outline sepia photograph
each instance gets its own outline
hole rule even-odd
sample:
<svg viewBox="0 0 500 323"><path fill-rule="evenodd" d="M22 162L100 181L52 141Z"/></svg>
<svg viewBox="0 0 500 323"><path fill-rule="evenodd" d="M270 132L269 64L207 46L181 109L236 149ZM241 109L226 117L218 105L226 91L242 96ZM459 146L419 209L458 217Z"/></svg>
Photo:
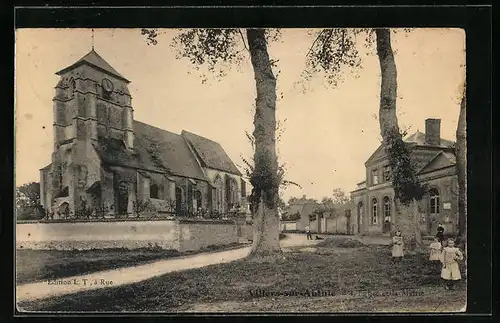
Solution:
<svg viewBox="0 0 500 323"><path fill-rule="evenodd" d="M230 28L204 29L142 28L20 28L15 30L15 300L18 313L401 313L408 312L427 313L466 312L467 293L466 31L458 28Z"/></svg>

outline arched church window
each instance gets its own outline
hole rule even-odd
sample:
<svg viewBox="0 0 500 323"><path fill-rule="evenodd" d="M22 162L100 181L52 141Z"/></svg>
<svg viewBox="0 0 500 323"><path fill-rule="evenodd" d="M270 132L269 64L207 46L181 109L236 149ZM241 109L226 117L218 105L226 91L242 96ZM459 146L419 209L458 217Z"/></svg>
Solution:
<svg viewBox="0 0 500 323"><path fill-rule="evenodd" d="M233 177L230 182L231 200L230 202L232 207L235 207L238 203L238 189L236 180Z"/></svg>
<svg viewBox="0 0 500 323"><path fill-rule="evenodd" d="M175 203L176 209L176 214L179 215L181 214L182 208L183 192L181 188L180 187L176 187L175 190L175 197L176 205Z"/></svg>
<svg viewBox="0 0 500 323"><path fill-rule="evenodd" d="M221 211L222 211L223 205L223 188L224 184L220 176L218 174L214 182L215 186L215 190L216 204L215 206L216 210Z"/></svg>
<svg viewBox="0 0 500 323"><path fill-rule="evenodd" d="M114 86L110 79L104 78L102 81L103 94L103 98L107 100L111 100L112 97L111 97L114 87Z"/></svg>
<svg viewBox="0 0 500 323"><path fill-rule="evenodd" d="M195 205L194 206L195 212L200 208L202 207L202 195L200 191L198 190L197 189L194 193L194 201Z"/></svg>
<svg viewBox="0 0 500 323"><path fill-rule="evenodd" d="M129 183L125 181L121 181L118 185L118 214L126 214L127 212L128 205L129 191Z"/></svg>

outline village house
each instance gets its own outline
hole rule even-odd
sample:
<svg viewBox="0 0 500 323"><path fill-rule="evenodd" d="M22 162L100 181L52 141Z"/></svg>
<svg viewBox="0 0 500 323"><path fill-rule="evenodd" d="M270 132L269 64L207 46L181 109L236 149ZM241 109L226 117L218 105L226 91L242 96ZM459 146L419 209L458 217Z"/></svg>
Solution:
<svg viewBox="0 0 500 323"><path fill-rule="evenodd" d="M417 171L417 177L422 184L426 184L428 189L426 194L419 204L420 217L419 221L422 234L435 234L437 225L440 221L445 227L445 232L456 233L458 221L458 184L457 180L454 142L441 138L440 127L441 119L425 119L425 133L417 132L404 139L411 150L411 159ZM353 201L353 209L351 213L354 218L356 233L365 233L388 234L395 229L394 206L394 191L391 185L391 171L384 148L381 144L365 163L366 179L358 184L358 188L350 193Z"/></svg>
<svg viewBox="0 0 500 323"><path fill-rule="evenodd" d="M217 211L223 213L238 207L246 207L247 200L246 183L238 169L219 143L187 131L177 134L134 120L130 93L128 87L130 81L121 75L93 50L75 63L55 73L60 76L53 100L54 132L52 162L40 170L41 202L46 211L54 212L56 217L66 212L77 210L82 205L105 210L107 215L134 214L134 205L139 205L141 201L148 202L149 207L158 212L195 212L201 209Z"/></svg>
<svg viewBox="0 0 500 323"><path fill-rule="evenodd" d="M288 216L293 218L297 217L297 219L282 221L281 227L282 231L297 231L304 232L308 225L312 233L334 233L347 234L352 233L352 225L350 217L350 208L346 211L343 205L328 204L320 203L303 195L301 198L295 198L289 201L286 212Z"/></svg>
<svg viewBox="0 0 500 323"><path fill-rule="evenodd" d="M301 198L297 198L292 201L290 201L287 207L287 214L292 215L300 214L300 218L292 222L296 222L295 229L299 231L304 231L306 226L309 226L315 210L318 209L319 205L315 200L307 198L305 194Z"/></svg>

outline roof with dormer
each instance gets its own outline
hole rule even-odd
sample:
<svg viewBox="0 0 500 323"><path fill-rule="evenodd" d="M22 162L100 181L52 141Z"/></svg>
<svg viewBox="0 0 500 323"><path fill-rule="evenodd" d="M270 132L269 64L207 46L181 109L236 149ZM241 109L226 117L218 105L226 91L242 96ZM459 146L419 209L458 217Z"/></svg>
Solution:
<svg viewBox="0 0 500 323"><path fill-rule="evenodd" d="M432 157L434 157L439 149L440 148L444 150L449 150L453 148L455 144L453 141L447 140L441 138L440 146L433 146L425 144L425 134L418 131L405 138L404 137L404 142L419 150L415 154L416 159L421 159L420 157L423 155L429 155ZM385 157L385 152L382 143L367 160L364 165L369 164Z"/></svg>
<svg viewBox="0 0 500 323"><path fill-rule="evenodd" d="M429 173L441 169L451 167L456 165L456 158L454 152L455 142L450 140L442 139L439 146L426 145L425 140L425 134L418 131L407 137L403 141L408 144L411 150L410 155L411 162L415 168L417 174ZM365 163L365 167L378 162L385 158L385 151L383 145L380 145ZM365 188L357 188L354 192L363 190ZM366 181L358 183L358 185L365 183Z"/></svg>
<svg viewBox="0 0 500 323"><path fill-rule="evenodd" d="M119 73L108 63L93 49L89 53L73 64L57 72L56 75L60 75L83 64L86 64L107 73L112 75L128 83L131 82L128 80Z"/></svg>

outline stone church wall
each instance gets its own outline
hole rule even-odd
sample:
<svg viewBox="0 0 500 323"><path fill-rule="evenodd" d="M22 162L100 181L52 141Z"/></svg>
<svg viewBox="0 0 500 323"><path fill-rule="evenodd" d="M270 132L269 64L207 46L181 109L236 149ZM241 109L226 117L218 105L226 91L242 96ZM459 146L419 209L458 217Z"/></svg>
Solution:
<svg viewBox="0 0 500 323"><path fill-rule="evenodd" d="M211 188L208 183L199 180L195 180L196 184L190 183L189 179L184 177L176 176L168 176L174 180L175 186L171 186L168 188L170 196L172 197L175 202L175 188L181 188L182 192L182 203L187 205L188 201L188 188L191 187L192 191L192 195L190 207L194 207L194 201L195 191L200 191L202 199L202 208L208 209L211 203L209 203L209 191ZM199 207L199 205L196 206Z"/></svg>

